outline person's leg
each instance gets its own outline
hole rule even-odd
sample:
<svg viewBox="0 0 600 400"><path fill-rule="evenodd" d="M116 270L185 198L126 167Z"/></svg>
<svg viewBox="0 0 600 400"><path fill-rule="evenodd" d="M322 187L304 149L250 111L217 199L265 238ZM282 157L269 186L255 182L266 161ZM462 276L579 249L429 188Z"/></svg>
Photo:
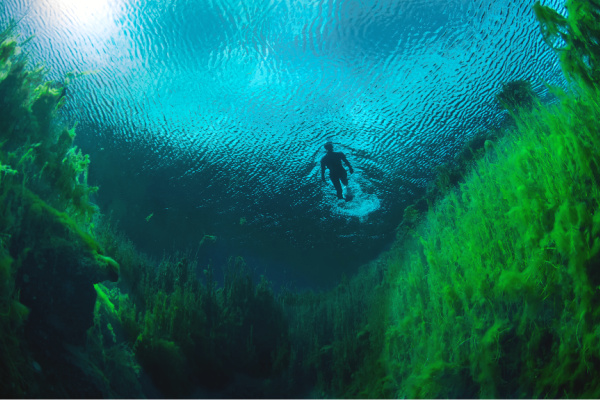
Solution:
<svg viewBox="0 0 600 400"><path fill-rule="evenodd" d="M347 173L345 173L339 177L340 180L343 185L344 185L345 189L345 196L344 196L347 201L351 199L353 196L348 185L348 180Z"/></svg>
<svg viewBox="0 0 600 400"><path fill-rule="evenodd" d="M340 175L339 180L340 178L340 180L344 186L348 186L348 179L347 174L345 171L344 174Z"/></svg>
<svg viewBox="0 0 600 400"><path fill-rule="evenodd" d="M344 199L341 185L340 181L340 177L336 176L330 175L330 178L336 190L336 192L338 199Z"/></svg>

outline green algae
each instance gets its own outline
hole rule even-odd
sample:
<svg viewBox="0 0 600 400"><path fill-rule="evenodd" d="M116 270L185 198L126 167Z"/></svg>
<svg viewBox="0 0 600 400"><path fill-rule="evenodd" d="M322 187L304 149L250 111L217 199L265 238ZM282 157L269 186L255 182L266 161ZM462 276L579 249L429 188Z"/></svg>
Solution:
<svg viewBox="0 0 600 400"><path fill-rule="evenodd" d="M593 87L600 81L600 26L598 22L600 18L600 7L595 0L567 0L565 6L567 13L566 17L549 7L541 5L539 1L535 3L534 8L535 15L540 22L542 34L548 45L557 51L565 76L580 82L587 87Z"/></svg>
<svg viewBox="0 0 600 400"><path fill-rule="evenodd" d="M249 271L241 258L232 258L229 263L222 289L217 287L210 267L206 268L204 285L196 276L197 265L186 258L162 260L158 265L138 253L132 243L111 233L112 228L100 223L99 238L110 255L120 260L121 278L118 284L98 284L94 286L98 293L95 316L99 322L95 328L94 342L106 349L125 345L132 350L136 361L164 395L174 397L188 396L196 384L212 390L224 390L237 373L263 379L280 374L289 364L289 349L288 328L281 305L276 299L266 278L254 285ZM110 343L102 338L115 335L117 343Z"/></svg>
<svg viewBox="0 0 600 400"><path fill-rule="evenodd" d="M600 199L598 167L600 156L600 91L598 71L598 3L584 1L567 1L567 18L537 3L534 8L546 40L558 50L563 69L572 82L571 93L559 93L560 105L539 106L515 113L515 129L487 150L494 156L481 158L462 183L437 202L415 230L419 241L404 246L405 254L396 253L397 264L389 300L390 308L384 353L388 366L387 376L395 381L395 395L403 397L600 397L600 347L599 276L597 272L600 253Z"/></svg>
<svg viewBox="0 0 600 400"><path fill-rule="evenodd" d="M599 300L593 271L600 248L597 233L599 192L590 161L599 157L600 135L596 127L579 118L572 118L573 111L590 113L592 119L600 118L600 108L587 106L585 100L565 98L559 108L535 113L519 122L519 131L495 149L498 153L495 165L482 160L457 193L451 193L431 210L421 231L422 257L413 257L407 267L408 278L397 282L398 292L410 290L414 295L393 300L400 315L414 316L401 324L412 332L406 339L409 348L424 349L409 358L397 350L392 353L409 363L403 380L422 382L426 379L436 388L436 378L425 370L430 362L470 366L470 381L457 388L454 397L478 387L478 394L484 397L510 397L523 394L527 397L600 394L600 383L592 378L598 350L590 336L595 336L600 317L593 307ZM541 336L554 338L553 346L557 346L559 357L553 358L531 344L529 338ZM400 395L437 397L448 392L418 392L399 383ZM581 393L572 381L586 382ZM589 347L582 346L587 336Z"/></svg>
<svg viewBox="0 0 600 400"><path fill-rule="evenodd" d="M13 24L0 33L0 95L4 113L0 121L0 287L0 383L3 395L18 397L66 396L75 386L69 379L81 376L62 349L83 342L86 331L92 324L92 314L95 298L93 283L118 277L118 263L106 256L91 233L91 220L97 209L88 199L96 189L87 185L87 172L89 158L73 146L74 130L62 127L55 123L58 111L64 102L65 83L45 81L45 67L29 68L27 58L20 48L24 44L15 37ZM64 362L64 370L51 369L51 362Z"/></svg>

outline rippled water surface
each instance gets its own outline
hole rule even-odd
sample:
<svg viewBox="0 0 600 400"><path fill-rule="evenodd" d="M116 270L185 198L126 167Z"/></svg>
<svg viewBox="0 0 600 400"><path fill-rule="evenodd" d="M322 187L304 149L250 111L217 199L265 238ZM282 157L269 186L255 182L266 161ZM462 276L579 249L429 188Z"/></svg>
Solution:
<svg viewBox="0 0 600 400"><path fill-rule="evenodd" d="M195 248L204 260L220 261L230 254L241 254L273 280L325 285L350 272L389 245L404 209L433 176L435 167L451 159L465 141L482 128L498 123L502 117L493 99L503 83L517 79L530 79L543 92L542 82L556 82L560 74L555 57L542 41L532 10L533 1L417 0L266 1L184 0L2 0L0 22L20 18L19 30L24 36L35 35L28 48L33 60L51 66L50 76L59 80L68 72L83 73L69 86L69 103L64 114L69 121L78 121L78 144L92 156L91 183L101 186L97 201L144 250L160 255L175 249ZM321 184L319 166L324 143L330 139L356 169L349 181L357 196L353 202L338 204L332 184ZM205 235L214 235L218 239L198 245ZM546 1L556 7L560 1Z"/></svg>

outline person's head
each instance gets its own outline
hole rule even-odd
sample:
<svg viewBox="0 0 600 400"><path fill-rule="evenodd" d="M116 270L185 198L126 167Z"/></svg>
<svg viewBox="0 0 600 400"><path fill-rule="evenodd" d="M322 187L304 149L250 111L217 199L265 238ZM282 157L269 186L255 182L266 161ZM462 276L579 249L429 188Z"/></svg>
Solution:
<svg viewBox="0 0 600 400"><path fill-rule="evenodd" d="M332 152L333 150L333 144L332 142L328 142L324 145L324 149L325 148L327 152Z"/></svg>

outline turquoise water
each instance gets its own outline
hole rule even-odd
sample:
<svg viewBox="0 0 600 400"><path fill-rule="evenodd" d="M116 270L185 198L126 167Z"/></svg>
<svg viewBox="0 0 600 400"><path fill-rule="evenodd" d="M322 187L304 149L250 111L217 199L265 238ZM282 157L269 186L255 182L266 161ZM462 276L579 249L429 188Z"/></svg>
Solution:
<svg viewBox="0 0 600 400"><path fill-rule="evenodd" d="M200 260L217 262L233 254L243 255L249 263L276 282L316 287L329 286L381 252L392 241L406 205L421 195L440 165L452 160L463 144L481 129L499 125L504 117L494 98L506 81L530 79L536 91L545 96L544 82L560 83L562 78L556 58L543 42L531 9L533 1L256 1L4 0L0 8L0 23L16 18L22 37L34 36L27 48L34 63L40 62L50 68L49 76L60 81L69 72L80 74L68 88L68 102L61 115L68 122L78 121L77 143L91 158L90 183L101 187L95 200L142 250L157 255L176 250L198 249ZM348 203L338 203L332 184L320 182L319 161L328 140L347 155L355 170L349 181L357 198ZM198 246L205 234L218 237L216 241Z"/></svg>

